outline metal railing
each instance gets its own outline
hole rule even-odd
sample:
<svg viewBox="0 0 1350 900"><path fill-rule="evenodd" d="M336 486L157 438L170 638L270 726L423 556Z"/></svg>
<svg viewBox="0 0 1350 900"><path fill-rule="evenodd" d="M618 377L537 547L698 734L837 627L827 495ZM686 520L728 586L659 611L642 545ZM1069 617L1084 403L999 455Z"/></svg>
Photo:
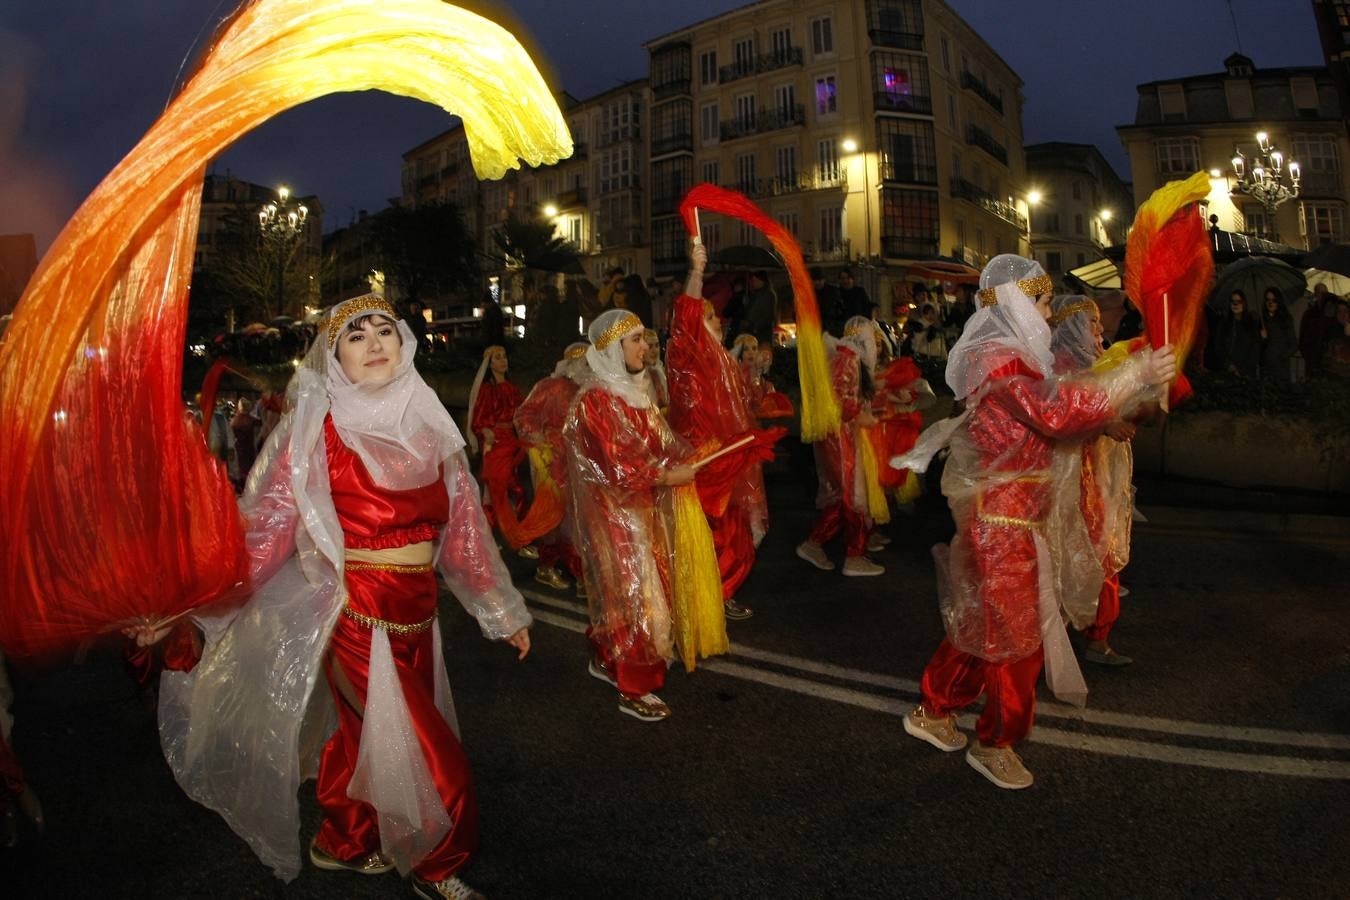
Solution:
<svg viewBox="0 0 1350 900"><path fill-rule="evenodd" d="M653 157L679 151L692 151L693 145L692 133L687 132L653 139L651 152Z"/></svg>
<svg viewBox="0 0 1350 900"><path fill-rule="evenodd" d="M846 187L847 181L843 170L833 173L805 172L790 176L776 176L768 178L758 179L752 182L740 182L730 186L754 199L768 198L818 190L841 189Z"/></svg>
<svg viewBox="0 0 1350 900"><path fill-rule="evenodd" d="M881 29L869 29L868 34L870 40L876 46L912 50L924 50L923 35L919 34Z"/></svg>
<svg viewBox="0 0 1350 900"><path fill-rule="evenodd" d="M796 104L790 107L761 108L753 119L737 118L721 121L719 131L720 140L727 141L766 132L806 124L805 109L802 104Z"/></svg>
<svg viewBox="0 0 1350 900"><path fill-rule="evenodd" d="M937 168L935 164L921 164L912 160L898 161L888 154L882 154L880 173L883 182L903 184L932 185L938 185Z"/></svg>
<svg viewBox="0 0 1350 900"><path fill-rule="evenodd" d="M882 235L881 240L882 253L885 257L901 259L908 258L922 259L936 256L938 249L938 237L926 238L891 236Z"/></svg>
<svg viewBox="0 0 1350 900"><path fill-rule="evenodd" d="M906 112L923 115L932 115L932 99L928 96L895 93L886 91L874 92L874 106L878 110Z"/></svg>
<svg viewBox="0 0 1350 900"><path fill-rule="evenodd" d="M961 86L972 91L994 109L1001 114L1003 113L1003 98L989 88L986 82L976 78L970 71L962 71L960 79Z"/></svg>
<svg viewBox="0 0 1350 900"><path fill-rule="evenodd" d="M1002 163L1006 165L1008 157L1006 148L995 140L990 133L972 124L967 127L967 143L980 148Z"/></svg>
<svg viewBox="0 0 1350 900"><path fill-rule="evenodd" d="M652 85L653 97L655 101L660 101L674 97L691 94L692 77L685 75Z"/></svg>
<svg viewBox="0 0 1350 900"><path fill-rule="evenodd" d="M970 201L1003 220L1017 227L1019 231L1026 232L1028 225L1026 218L1010 204L997 198L965 179L953 177L950 183L950 193L955 198Z"/></svg>
<svg viewBox="0 0 1350 900"><path fill-rule="evenodd" d="M718 83L725 83L795 65L802 65L804 57L802 47L789 47L781 50L759 55L752 59L738 60L728 65L718 67Z"/></svg>

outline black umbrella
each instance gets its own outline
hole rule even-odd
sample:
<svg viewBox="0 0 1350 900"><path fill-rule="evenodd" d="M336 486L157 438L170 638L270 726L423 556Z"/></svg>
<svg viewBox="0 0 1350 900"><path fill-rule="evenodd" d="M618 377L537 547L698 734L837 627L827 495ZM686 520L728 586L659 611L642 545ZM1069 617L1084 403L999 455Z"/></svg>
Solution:
<svg viewBox="0 0 1350 900"><path fill-rule="evenodd" d="M1209 298L1210 307L1221 313L1227 310L1230 296L1236 290L1241 290L1247 299L1247 307L1250 312L1259 312L1265 291L1272 287L1279 290L1287 303L1302 295L1306 288L1306 278L1303 272L1279 260L1263 257L1250 257L1228 264L1219 275L1213 291Z"/></svg>
<svg viewBox="0 0 1350 900"><path fill-rule="evenodd" d="M767 249L751 245L738 245L719 250L711 257L711 262L721 265L753 269L763 269L780 267L781 263L776 255Z"/></svg>
<svg viewBox="0 0 1350 900"><path fill-rule="evenodd" d="M286 327L291 325L296 322L296 318L286 315L282 315L272 318L269 324L275 327Z"/></svg>
<svg viewBox="0 0 1350 900"><path fill-rule="evenodd" d="M1304 267L1313 268L1346 276L1350 276L1350 244L1328 244L1320 247L1305 256L1302 263Z"/></svg>

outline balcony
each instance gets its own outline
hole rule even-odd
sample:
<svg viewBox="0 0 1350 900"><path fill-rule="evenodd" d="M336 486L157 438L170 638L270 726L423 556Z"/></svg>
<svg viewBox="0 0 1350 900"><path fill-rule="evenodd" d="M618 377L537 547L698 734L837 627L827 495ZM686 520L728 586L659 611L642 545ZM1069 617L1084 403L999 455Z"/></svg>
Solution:
<svg viewBox="0 0 1350 900"><path fill-rule="evenodd" d="M804 57L802 47L789 47L778 51L760 55L753 59L739 60L729 65L720 67L718 73L719 83L725 83L795 65L802 66Z"/></svg>
<svg viewBox="0 0 1350 900"><path fill-rule="evenodd" d="M884 153L881 160L880 175L883 182L893 184L927 185L933 186L938 184L936 164L919 164L911 158L897 159Z"/></svg>
<svg viewBox="0 0 1350 900"><path fill-rule="evenodd" d="M969 125L967 131L967 143L983 150L1005 165L1007 164L1007 151L1005 147L996 141L990 133L974 125Z"/></svg>
<svg viewBox="0 0 1350 900"><path fill-rule="evenodd" d="M806 124L804 105L797 104L791 107L778 107L770 109L760 109L756 117L748 120L739 118L721 121L720 126L720 141L727 141L762 133Z"/></svg>
<svg viewBox="0 0 1350 900"><path fill-rule="evenodd" d="M1006 222L1014 226L1021 232L1026 232L1028 227L1027 220L1011 205L998 199L970 182L960 178L952 178L950 185L950 193L953 198L966 200L975 204Z"/></svg>
<svg viewBox="0 0 1350 900"><path fill-rule="evenodd" d="M675 214L686 190L682 188L674 191L667 191L653 196L651 203L651 213L653 217Z"/></svg>
<svg viewBox="0 0 1350 900"><path fill-rule="evenodd" d="M573 153L569 159L578 160L587 159L589 150L588 145L582 142L574 142Z"/></svg>
<svg viewBox="0 0 1350 900"><path fill-rule="evenodd" d="M642 244L642 230L638 225L629 227L613 227L600 230L596 238L597 245L602 249L627 246L637 246Z"/></svg>
<svg viewBox="0 0 1350 900"><path fill-rule="evenodd" d="M881 240L882 256L891 259L927 259L938 255L938 237L927 238L892 236L882 235Z"/></svg>
<svg viewBox="0 0 1350 900"><path fill-rule="evenodd" d="M922 34L895 31L880 29L869 29L868 36L874 46L901 49L922 51L924 47Z"/></svg>
<svg viewBox="0 0 1350 900"><path fill-rule="evenodd" d="M874 93L874 106L877 111L900 112L932 116L932 97L883 91Z"/></svg>
<svg viewBox="0 0 1350 900"><path fill-rule="evenodd" d="M637 124L604 131L598 136L596 143L598 148L606 148L618 143L630 141L637 141L641 139L641 129Z"/></svg>
<svg viewBox="0 0 1350 900"><path fill-rule="evenodd" d="M992 108L1000 114L1003 114L1003 102L1002 97L988 87L987 83L977 78L969 71L961 71L960 82L962 87L970 90L982 99Z"/></svg>
<svg viewBox="0 0 1350 900"><path fill-rule="evenodd" d="M683 75L652 85L653 100L658 102L675 97L684 96L689 96L691 92L692 78L688 75Z"/></svg>
<svg viewBox="0 0 1350 900"><path fill-rule="evenodd" d="M847 262L851 260L851 242L846 238L829 245L824 245L818 248L813 244L808 242L803 251L804 260L810 263L833 262Z"/></svg>
<svg viewBox="0 0 1350 900"><path fill-rule="evenodd" d="M583 186L562 192L556 198L555 205L561 209L566 209L586 204L588 200L588 192Z"/></svg>
<svg viewBox="0 0 1350 900"><path fill-rule="evenodd" d="M692 152L693 144L692 133L687 132L658 138L653 138L651 154L654 157L676 152L685 151Z"/></svg>
<svg viewBox="0 0 1350 900"><path fill-rule="evenodd" d="M808 172L790 176L779 176L756 180L750 183L738 183L733 187L753 199L762 199L820 190L841 190L847 186L846 178L842 169L833 173Z"/></svg>

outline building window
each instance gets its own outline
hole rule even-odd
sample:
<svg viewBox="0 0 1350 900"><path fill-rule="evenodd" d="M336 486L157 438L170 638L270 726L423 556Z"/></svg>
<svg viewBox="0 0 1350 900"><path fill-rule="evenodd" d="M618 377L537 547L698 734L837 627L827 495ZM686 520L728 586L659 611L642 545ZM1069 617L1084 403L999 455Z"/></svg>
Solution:
<svg viewBox="0 0 1350 900"><path fill-rule="evenodd" d="M822 117L834 114L837 110L836 84L834 75L821 76L815 80L815 91L817 107L817 116Z"/></svg>
<svg viewBox="0 0 1350 900"><path fill-rule="evenodd" d="M755 96L751 94L736 96L736 117L735 124L738 131L752 131L755 126Z"/></svg>
<svg viewBox="0 0 1350 900"><path fill-rule="evenodd" d="M717 55L716 50L711 50L700 54L700 85L712 85L718 83Z"/></svg>
<svg viewBox="0 0 1350 900"><path fill-rule="evenodd" d="M719 138L719 109L718 104L712 103L701 106L701 139L704 144L716 143Z"/></svg>
<svg viewBox="0 0 1350 900"><path fill-rule="evenodd" d="M817 56L833 53L832 24L832 18L827 16L812 20L811 25L813 54Z"/></svg>
<svg viewBox="0 0 1350 900"><path fill-rule="evenodd" d="M796 147L792 146L787 146L776 149L777 178L784 185L795 185L797 178Z"/></svg>
<svg viewBox="0 0 1350 900"><path fill-rule="evenodd" d="M936 253L940 233L938 194L932 191L914 191L888 188L882 191L882 238L885 255L892 257L920 256Z"/></svg>
<svg viewBox="0 0 1350 900"><path fill-rule="evenodd" d="M1186 98L1184 86L1180 84L1163 84L1158 87L1160 106L1163 122L1170 122L1185 121L1187 114Z"/></svg>
<svg viewBox="0 0 1350 900"><path fill-rule="evenodd" d="M774 92L776 108L779 114L785 117L791 117L795 108L795 86L789 83L775 88Z"/></svg>
<svg viewBox="0 0 1350 900"><path fill-rule="evenodd" d="M752 37L736 41L733 45L733 51L734 65L738 74L750 74L754 72L755 64L754 41Z"/></svg>
<svg viewBox="0 0 1350 900"><path fill-rule="evenodd" d="M1336 139L1325 135L1299 135L1294 137L1293 157L1300 165L1303 172L1339 173L1340 169Z"/></svg>
<svg viewBox="0 0 1350 900"><path fill-rule="evenodd" d="M1075 233L1080 235L1084 234L1084 222L1082 214L1080 213L1075 214L1074 225Z"/></svg>
<svg viewBox="0 0 1350 900"><path fill-rule="evenodd" d="M1060 232L1059 213L1047 213L1045 219L1045 231L1052 234L1056 234Z"/></svg>
<svg viewBox="0 0 1350 900"><path fill-rule="evenodd" d="M711 160L703 162L702 167L702 182L715 185L720 183L719 160Z"/></svg>
<svg viewBox="0 0 1350 900"><path fill-rule="evenodd" d="M1338 205L1304 204L1302 208L1307 237L1309 246L1314 248L1324 245L1342 242L1344 233L1343 208Z"/></svg>
<svg viewBox="0 0 1350 900"><path fill-rule="evenodd" d="M1200 169L1198 139L1189 137L1160 139L1155 142L1155 149L1159 174L1192 174Z"/></svg>
<svg viewBox="0 0 1350 900"><path fill-rule="evenodd" d="M927 63L924 57L910 54L882 52L872 53L874 102L877 110L888 110L929 115L932 109Z"/></svg>
<svg viewBox="0 0 1350 900"><path fill-rule="evenodd" d="M1062 260L1060 252L1047 252L1046 257L1046 268L1048 273L1058 273L1062 272Z"/></svg>
<svg viewBox="0 0 1350 900"><path fill-rule="evenodd" d="M933 128L931 122L882 116L877 123L878 146L880 150L881 176L883 180L902 183L935 185L937 181L936 155Z"/></svg>
<svg viewBox="0 0 1350 900"><path fill-rule="evenodd" d="M959 133L960 129L957 108L957 102L955 93L949 93L948 98L948 103L949 125L952 130Z"/></svg>
<svg viewBox="0 0 1350 900"><path fill-rule="evenodd" d="M755 156L751 154L743 154L736 157L737 176L737 188L743 192L749 193L753 191L755 187L756 175Z"/></svg>
<svg viewBox="0 0 1350 900"><path fill-rule="evenodd" d="M819 210L819 247L821 251L832 251L837 249L841 246L842 222L842 207L827 207Z"/></svg>
<svg viewBox="0 0 1350 900"><path fill-rule="evenodd" d="M1076 253L1076 263L1077 267L1081 267L1085 265L1086 260L1085 258L1085 254L1081 253Z"/></svg>
<svg viewBox="0 0 1350 900"><path fill-rule="evenodd" d="M776 217L778 224L791 234L795 239L799 234L799 213L792 212L779 213Z"/></svg>
<svg viewBox="0 0 1350 900"><path fill-rule="evenodd" d="M951 73L951 62L950 43L947 35L942 35L940 39L941 55L943 67L946 72Z"/></svg>
<svg viewBox="0 0 1350 900"><path fill-rule="evenodd" d="M1076 180L1072 182L1072 198L1077 201L1082 199L1081 193L1081 185L1079 181Z"/></svg>
<svg viewBox="0 0 1350 900"><path fill-rule="evenodd" d="M838 144L835 137L818 141L817 145L818 177L822 182L831 183L838 181L840 174L838 151Z"/></svg>
<svg viewBox="0 0 1350 900"><path fill-rule="evenodd" d="M790 27L786 26L775 30L771 32L771 39L772 51L775 58L781 60L786 59L792 47L791 34Z"/></svg>
<svg viewBox="0 0 1350 900"><path fill-rule="evenodd" d="M721 247L720 228L721 223L717 222L713 222L700 225L701 237L705 246L710 254L714 253Z"/></svg>

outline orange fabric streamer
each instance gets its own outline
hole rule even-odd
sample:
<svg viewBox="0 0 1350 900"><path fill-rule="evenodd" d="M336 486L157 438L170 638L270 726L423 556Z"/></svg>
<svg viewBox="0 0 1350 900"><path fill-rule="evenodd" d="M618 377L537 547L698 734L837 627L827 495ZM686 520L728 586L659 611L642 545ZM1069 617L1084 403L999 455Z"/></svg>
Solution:
<svg viewBox="0 0 1350 900"><path fill-rule="evenodd" d="M83 203L44 258L17 307L0 359L0 540L6 550L0 597L0 647L18 659L61 653L92 636L135 622L171 618L226 592L244 576L242 528L228 480L185 415L181 395L182 342L205 166L238 139L270 118L309 100L342 91L383 90L432 102L461 117L479 177L496 178L522 158L531 165L550 163L571 153L570 134L550 90L514 37L492 22L437 0L252 0L228 19L187 84L148 133Z"/></svg>

